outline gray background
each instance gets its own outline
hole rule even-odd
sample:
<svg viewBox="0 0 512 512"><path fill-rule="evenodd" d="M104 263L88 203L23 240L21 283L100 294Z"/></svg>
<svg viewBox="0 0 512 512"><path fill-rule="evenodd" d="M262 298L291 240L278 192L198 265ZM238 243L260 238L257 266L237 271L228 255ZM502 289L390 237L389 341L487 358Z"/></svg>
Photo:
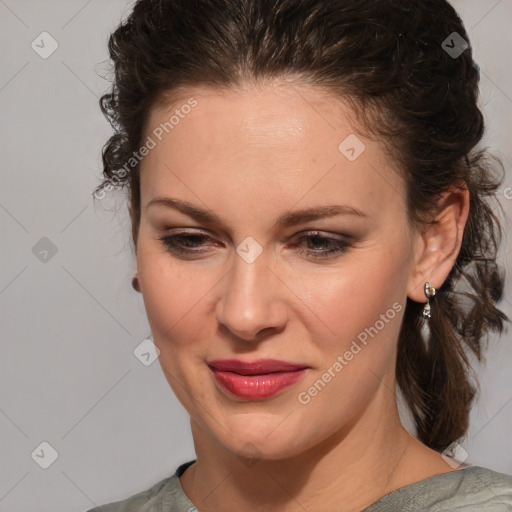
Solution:
<svg viewBox="0 0 512 512"><path fill-rule="evenodd" d="M147 367L134 356L134 350L150 333L141 296L129 286L136 265L130 249L130 228L122 192L93 204L91 194L101 174L100 149L112 131L98 108L98 97L108 89L107 39L110 32L128 14L130 2L123 0L0 0L0 137L1 145L0 232L0 327L2 355L0 365L0 511L79 511L135 494L174 472L178 464L195 457L187 416L167 384L157 361ZM482 71L482 103L488 124L485 144L499 154L506 166L507 176L500 196L509 224L512 212L512 151L509 137L512 130L511 36L512 0L458 0L453 2L465 21ZM469 454L469 462L512 474L512 348L510 331L500 339L492 338L486 366L478 367L482 393L473 410L468 438L462 444ZM60 45L51 56L44 60L30 46L46 30ZM510 270L512 246L506 239L501 252L501 260ZM511 279L507 278L504 311L512 316ZM39 445L47 441L59 456L46 470L38 465L49 460L50 450Z"/></svg>

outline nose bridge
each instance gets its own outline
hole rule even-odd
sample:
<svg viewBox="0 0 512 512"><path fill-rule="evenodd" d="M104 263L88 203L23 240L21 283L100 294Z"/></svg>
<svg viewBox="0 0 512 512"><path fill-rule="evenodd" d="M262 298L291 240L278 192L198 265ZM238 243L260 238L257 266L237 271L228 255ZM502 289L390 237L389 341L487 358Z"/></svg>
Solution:
<svg viewBox="0 0 512 512"><path fill-rule="evenodd" d="M275 278L271 270L268 266L270 253L263 251L263 249L255 240L249 237L237 246L232 268L227 277L221 297L217 307L217 320L239 337L249 340L257 336L260 331L269 327L279 327L285 319L284 305L280 304L274 285Z"/></svg>

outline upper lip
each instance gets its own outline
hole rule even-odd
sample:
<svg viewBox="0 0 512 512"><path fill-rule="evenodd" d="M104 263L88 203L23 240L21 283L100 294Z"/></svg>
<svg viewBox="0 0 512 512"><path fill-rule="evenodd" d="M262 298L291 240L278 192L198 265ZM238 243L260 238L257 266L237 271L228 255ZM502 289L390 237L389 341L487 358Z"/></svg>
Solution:
<svg viewBox="0 0 512 512"><path fill-rule="evenodd" d="M207 362L209 366L215 369L223 371L229 371L243 375L253 375L289 371L295 371L300 369L309 368L305 364L289 362L275 359L260 359L252 361L243 361L235 359L218 359Z"/></svg>

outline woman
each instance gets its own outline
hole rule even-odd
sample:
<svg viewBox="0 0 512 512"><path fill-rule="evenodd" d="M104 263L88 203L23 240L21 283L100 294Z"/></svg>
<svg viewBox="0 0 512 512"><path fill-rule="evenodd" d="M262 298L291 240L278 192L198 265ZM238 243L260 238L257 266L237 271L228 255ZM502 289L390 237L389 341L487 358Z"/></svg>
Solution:
<svg viewBox="0 0 512 512"><path fill-rule="evenodd" d="M504 510L512 507L512 477L463 462L458 441L466 432L474 390L466 350L480 358L486 333L503 329L507 316L496 307L504 281L495 262L501 228L489 202L500 183L485 152L475 149L485 127L476 102L479 76L462 22L446 0L192 0L138 0L129 18L112 34L108 48L116 69L113 91L102 98L102 109L117 130L103 150L105 186L127 185L138 272L132 285L142 293L163 373L189 415L197 458L179 467L174 475L127 499L101 507L101 511L273 511ZM417 427L415 437L403 427L397 410L395 384L399 386Z"/></svg>

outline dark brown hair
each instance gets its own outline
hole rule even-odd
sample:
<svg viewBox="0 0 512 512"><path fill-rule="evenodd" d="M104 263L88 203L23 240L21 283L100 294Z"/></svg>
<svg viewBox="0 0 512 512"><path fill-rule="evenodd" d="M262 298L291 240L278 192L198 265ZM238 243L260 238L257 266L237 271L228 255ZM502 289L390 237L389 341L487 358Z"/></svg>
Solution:
<svg viewBox="0 0 512 512"><path fill-rule="evenodd" d="M118 172L143 144L144 126L150 110L170 92L193 85L234 88L247 82L284 77L296 78L327 89L353 102L367 132L382 138L392 150L408 189L406 203L411 224L427 223L440 194L451 185L463 182L470 192L470 211L457 261L435 297L427 336L422 335L422 304L407 300L398 346L396 379L416 423L418 439L439 452L467 433L470 407L478 387L473 381L468 349L481 361L484 340L489 331L502 332L507 316L495 306L502 295L503 277L495 260L501 237L500 222L489 204L502 180L493 172L502 166L483 149L475 149L484 134L484 119L477 105L479 70L472 57L471 47L460 46L470 40L458 15L446 0L138 0L128 18L110 36L109 49L115 73L112 90L101 98L101 109L116 131L103 148L104 182L93 192L97 194L105 185L128 186L133 243L136 251L140 211L139 165L134 165L128 174ZM447 50L454 48L463 51L459 56Z"/></svg>

